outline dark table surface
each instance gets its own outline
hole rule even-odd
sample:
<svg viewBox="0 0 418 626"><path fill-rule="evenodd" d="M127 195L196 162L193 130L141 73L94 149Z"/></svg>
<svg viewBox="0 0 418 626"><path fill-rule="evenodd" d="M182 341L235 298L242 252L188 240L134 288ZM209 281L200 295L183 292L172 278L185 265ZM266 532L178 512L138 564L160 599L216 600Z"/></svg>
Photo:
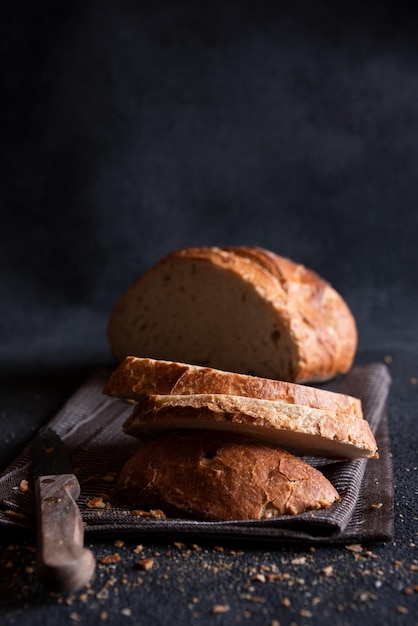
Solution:
<svg viewBox="0 0 418 626"><path fill-rule="evenodd" d="M28 534L2 530L0 549L1 592L0 623L24 625L65 623L188 624L356 624L364 621L385 624L418 624L418 448L417 425L418 396L417 189L418 137L417 21L415 13L366 2L359 10L344 2L336 15L334 3L209 3L72 3L59 10L53 2L15 2L3 7L1 23L4 60L0 253L2 313L0 317L0 471L4 470L96 366L113 366L106 338L106 325L111 307L132 280L169 251L185 246L244 244L262 246L315 269L345 297L356 318L360 337L355 363L386 362L392 377L388 408L395 481L394 540L353 546L195 543L126 537L89 541L99 563L91 586L66 597L43 590L34 574L35 540Z"/></svg>

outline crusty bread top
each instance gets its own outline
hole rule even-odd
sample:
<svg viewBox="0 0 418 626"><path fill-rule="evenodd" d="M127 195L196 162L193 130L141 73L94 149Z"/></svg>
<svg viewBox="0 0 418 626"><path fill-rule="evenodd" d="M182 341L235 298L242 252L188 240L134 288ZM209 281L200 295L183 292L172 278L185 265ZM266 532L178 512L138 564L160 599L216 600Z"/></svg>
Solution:
<svg viewBox="0 0 418 626"><path fill-rule="evenodd" d="M278 446L300 455L318 456L338 458L377 458L377 444L367 421L351 415L323 409L291 404L276 400L267 400L222 394L197 394L193 395L144 395L135 406L122 427L126 433L139 438L153 437L163 430L192 429L220 430L240 433Z"/></svg>
<svg viewBox="0 0 418 626"><path fill-rule="evenodd" d="M353 415L362 418L361 400L348 395L341 394L299 384L228 372L212 368L176 362L128 356L122 362L112 373L105 386L104 393L114 397L126 398L138 400L143 394L154 394L161 395L226 394L272 400L280 400L293 404L334 411L338 413Z"/></svg>
<svg viewBox="0 0 418 626"><path fill-rule="evenodd" d="M301 265L268 251L252 247L201 247L185 249L171 253L140 277L116 303L109 320L108 333L111 350L120 362L129 355L206 365L219 369L294 382L309 382L325 380L348 370L352 364L357 345L357 332L354 318L342 297L325 281L314 272Z"/></svg>
<svg viewBox="0 0 418 626"><path fill-rule="evenodd" d="M326 508L339 499L339 494L322 473L303 461L283 450L225 433L183 431L163 434L157 438L143 443L125 465L119 477L116 493L117 497L133 506L162 509L166 515L213 521L253 519L263 519L287 514L294 515L313 509Z"/></svg>
<svg viewBox="0 0 418 626"><path fill-rule="evenodd" d="M291 312L292 330L297 341L309 331L309 327L313 327L320 354L317 365L318 375L312 374L313 361L310 352L313 348L314 344L301 351L300 371L297 380L323 380L331 377L338 373L346 373L351 366L357 347L357 330L355 320L347 304L341 296L330 284L311 269L263 248L241 246L224 248L235 254L252 260L273 275L287 293ZM324 362L321 372L321 363L326 353L328 357L331 374L327 373L327 367Z"/></svg>

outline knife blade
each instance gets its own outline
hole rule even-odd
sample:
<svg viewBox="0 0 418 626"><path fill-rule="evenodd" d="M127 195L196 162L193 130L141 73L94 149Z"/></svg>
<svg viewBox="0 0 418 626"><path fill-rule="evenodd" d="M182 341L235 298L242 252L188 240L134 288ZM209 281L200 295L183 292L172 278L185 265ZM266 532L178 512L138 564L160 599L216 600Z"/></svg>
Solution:
<svg viewBox="0 0 418 626"><path fill-rule="evenodd" d="M42 583L52 591L65 592L75 591L85 585L91 578L95 569L95 559L92 552L84 546L84 531L82 517L76 502L80 494L80 485L72 470L65 447L61 439L51 428L41 428L33 443L33 468L35 484L35 497L37 517L37 535L38 539L37 558L37 574Z"/></svg>

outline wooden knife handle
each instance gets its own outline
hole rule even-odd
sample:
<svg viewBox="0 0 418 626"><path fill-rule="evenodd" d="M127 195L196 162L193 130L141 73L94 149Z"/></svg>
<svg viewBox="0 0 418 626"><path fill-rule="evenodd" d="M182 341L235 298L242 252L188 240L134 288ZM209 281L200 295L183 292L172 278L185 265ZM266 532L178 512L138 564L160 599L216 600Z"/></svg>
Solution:
<svg viewBox="0 0 418 626"><path fill-rule="evenodd" d="M88 582L92 576L95 569L95 560L92 552L84 547L84 534L82 518L75 500L79 497L80 489L77 478L72 474L44 476L37 479L36 488L38 523L38 544L37 567L39 579L51 590L62 592L70 592L80 588Z"/></svg>

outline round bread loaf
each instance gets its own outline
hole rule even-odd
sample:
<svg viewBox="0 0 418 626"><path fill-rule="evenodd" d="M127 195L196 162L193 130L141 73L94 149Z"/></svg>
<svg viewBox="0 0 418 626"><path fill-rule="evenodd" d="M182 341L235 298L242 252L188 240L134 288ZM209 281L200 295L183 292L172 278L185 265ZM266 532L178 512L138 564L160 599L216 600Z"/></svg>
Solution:
<svg viewBox="0 0 418 626"><path fill-rule="evenodd" d="M201 247L184 249L170 254L142 275L117 302L109 319L108 336L112 352L119 361L130 355L202 365L228 371L293 382L323 381L351 368L357 345L357 333L354 318L344 300L329 284L310 269L263 249L251 247Z"/></svg>
<svg viewBox="0 0 418 626"><path fill-rule="evenodd" d="M308 510L328 507L339 499L339 494L322 473L307 463L285 451L248 440L240 436L210 432L185 431L168 433L143 443L137 451L125 464L118 479L116 494L118 498L132 506L162 510L166 515L211 521L256 519L264 519L277 516L299 514Z"/></svg>

